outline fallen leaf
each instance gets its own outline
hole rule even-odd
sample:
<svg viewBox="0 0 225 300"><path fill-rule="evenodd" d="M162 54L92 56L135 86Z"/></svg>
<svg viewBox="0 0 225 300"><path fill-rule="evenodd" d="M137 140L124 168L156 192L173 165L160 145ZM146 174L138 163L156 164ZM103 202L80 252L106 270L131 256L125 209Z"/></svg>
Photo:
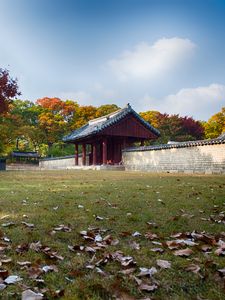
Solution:
<svg viewBox="0 0 225 300"><path fill-rule="evenodd" d="M132 234L133 237L137 237L141 236L141 233L137 231Z"/></svg>
<svg viewBox="0 0 225 300"><path fill-rule="evenodd" d="M224 278L225 274L225 268L221 269L216 270L220 273L218 274L222 275Z"/></svg>
<svg viewBox="0 0 225 300"><path fill-rule="evenodd" d="M0 291L6 288L8 286L2 283L0 283Z"/></svg>
<svg viewBox="0 0 225 300"><path fill-rule="evenodd" d="M52 271L57 272L58 272L58 269L56 265L45 265L47 266L43 266L42 269L45 273L52 272Z"/></svg>
<svg viewBox="0 0 225 300"><path fill-rule="evenodd" d="M124 275L129 275L135 271L135 268L128 268L130 269L126 269L119 272L120 273Z"/></svg>
<svg viewBox="0 0 225 300"><path fill-rule="evenodd" d="M178 250L174 251L174 255L178 256L182 256L186 257L190 256L193 252L191 249L187 248L186 249Z"/></svg>
<svg viewBox="0 0 225 300"><path fill-rule="evenodd" d="M7 284L13 284L18 282L22 280L23 279L16 275L11 275L9 276L3 281Z"/></svg>
<svg viewBox="0 0 225 300"><path fill-rule="evenodd" d="M10 227L16 225L14 222L9 222L8 223L4 223L3 222L2 227Z"/></svg>
<svg viewBox="0 0 225 300"><path fill-rule="evenodd" d="M22 224L29 228L34 228L34 224L25 222L21 222Z"/></svg>
<svg viewBox="0 0 225 300"><path fill-rule="evenodd" d="M132 249L136 250L140 250L140 246L137 242L133 241L129 243L129 244L131 248Z"/></svg>
<svg viewBox="0 0 225 300"><path fill-rule="evenodd" d="M32 263L28 261L24 261L22 262L18 262L16 263L20 266L30 266L31 264Z"/></svg>
<svg viewBox="0 0 225 300"><path fill-rule="evenodd" d="M193 264L194 263L191 264L185 268L187 272L188 271L189 271L197 274L200 270L200 269L199 265Z"/></svg>
<svg viewBox="0 0 225 300"><path fill-rule="evenodd" d="M99 221L104 220L104 217L98 216L98 215L94 218Z"/></svg>
<svg viewBox="0 0 225 300"><path fill-rule="evenodd" d="M8 270L2 269L0 269L0 278L4 279L7 278L9 274Z"/></svg>
<svg viewBox="0 0 225 300"><path fill-rule="evenodd" d="M56 231L71 232L71 228L68 228L70 227L63 225L65 224L60 224L59 226L54 228L55 232Z"/></svg>
<svg viewBox="0 0 225 300"><path fill-rule="evenodd" d="M150 240L158 239L158 235L154 233L150 232L147 232L145 235L146 238Z"/></svg>
<svg viewBox="0 0 225 300"><path fill-rule="evenodd" d="M29 289L22 292L22 300L39 300L43 299L44 295L40 293L36 293Z"/></svg>
<svg viewBox="0 0 225 300"><path fill-rule="evenodd" d="M166 269L171 268L171 263L169 261L165 260L156 260L157 265L163 269Z"/></svg>
<svg viewBox="0 0 225 300"><path fill-rule="evenodd" d="M155 252L163 253L164 251L164 249L160 248L151 248L150 251Z"/></svg>
<svg viewBox="0 0 225 300"><path fill-rule="evenodd" d="M141 283L143 284L139 285L139 289L143 291L151 292L155 291L158 287L156 284L148 285L150 284Z"/></svg>
<svg viewBox="0 0 225 300"><path fill-rule="evenodd" d="M146 276L150 276L150 277L157 273L157 269L154 267L149 268L151 269L145 268L140 268L140 272L141 271L137 276L139 277Z"/></svg>

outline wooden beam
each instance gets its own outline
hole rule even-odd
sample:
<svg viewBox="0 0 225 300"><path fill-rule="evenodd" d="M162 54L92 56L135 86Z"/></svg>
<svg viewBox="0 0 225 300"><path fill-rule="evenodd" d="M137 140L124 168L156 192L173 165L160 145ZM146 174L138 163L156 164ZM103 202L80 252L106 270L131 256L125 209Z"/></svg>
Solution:
<svg viewBox="0 0 225 300"><path fill-rule="evenodd" d="M82 165L85 166L86 164L86 144L82 144Z"/></svg>
<svg viewBox="0 0 225 300"><path fill-rule="evenodd" d="M93 145L93 165L96 165L97 163L97 146L95 142Z"/></svg>
<svg viewBox="0 0 225 300"><path fill-rule="evenodd" d="M75 166L78 166L78 160L79 156L78 151L78 144L75 144Z"/></svg>
<svg viewBox="0 0 225 300"><path fill-rule="evenodd" d="M107 163L107 140L105 137L103 140L102 147L103 145L102 150L103 165L106 165Z"/></svg>

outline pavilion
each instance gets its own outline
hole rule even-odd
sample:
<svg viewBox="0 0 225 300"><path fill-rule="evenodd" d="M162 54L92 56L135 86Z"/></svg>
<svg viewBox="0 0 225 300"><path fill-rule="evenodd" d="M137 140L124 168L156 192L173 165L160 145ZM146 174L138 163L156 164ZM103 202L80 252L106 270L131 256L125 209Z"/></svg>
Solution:
<svg viewBox="0 0 225 300"><path fill-rule="evenodd" d="M63 142L75 144L75 166L78 166L78 157L79 159L78 146L82 145L82 164L83 166L87 165L87 145L90 150L89 159L89 165L117 165L121 164L122 158L122 150L133 145L135 143L139 143L143 146L144 141L158 138L160 135L159 131L147 122L136 113L131 107L128 103L126 107L117 111L96 119L91 120L85 125L63 138Z"/></svg>

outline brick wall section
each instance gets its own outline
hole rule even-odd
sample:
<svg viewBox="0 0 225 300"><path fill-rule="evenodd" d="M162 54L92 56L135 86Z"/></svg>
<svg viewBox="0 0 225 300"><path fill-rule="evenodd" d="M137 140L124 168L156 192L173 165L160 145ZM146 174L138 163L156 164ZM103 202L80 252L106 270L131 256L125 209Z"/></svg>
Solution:
<svg viewBox="0 0 225 300"><path fill-rule="evenodd" d="M75 165L75 157L73 156L64 156L66 157L51 158L47 158L39 161L39 165L40 169L45 170L64 169L69 169L74 167ZM80 155L78 161L79 166L83 165L82 164L82 158ZM86 158L87 166L89 163L89 161L88 154Z"/></svg>
<svg viewBox="0 0 225 300"><path fill-rule="evenodd" d="M143 151L139 150L125 151L123 153L123 163L126 170L144 171L157 172L181 172L186 173L225 174L225 144L216 144L214 145L209 145L189 147L180 148L176 148L157 150L149 150Z"/></svg>

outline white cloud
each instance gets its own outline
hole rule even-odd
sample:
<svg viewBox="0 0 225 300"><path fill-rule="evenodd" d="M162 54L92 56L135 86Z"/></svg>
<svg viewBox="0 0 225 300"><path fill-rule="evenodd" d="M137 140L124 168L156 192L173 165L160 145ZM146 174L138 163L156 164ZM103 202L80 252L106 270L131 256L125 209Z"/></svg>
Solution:
<svg viewBox="0 0 225 300"><path fill-rule="evenodd" d="M156 41L152 46L147 43L141 43L137 45L133 51L125 51L119 58L113 59L108 62L108 65L115 74L122 80L127 80L130 78L134 78L147 79L162 75L166 72L170 71L178 66L181 62L185 62L188 57L192 54L196 46L193 42L188 39L184 39L176 37L172 38L163 38Z"/></svg>
<svg viewBox="0 0 225 300"><path fill-rule="evenodd" d="M217 112L220 111L223 106L225 106L225 85L215 83L208 86L203 86L195 88L186 88L182 89L175 94L168 95L162 99L158 100L151 97L147 94L140 100L140 105L142 110L158 110L163 113L165 112L171 114L179 114L183 116L187 115L192 116L197 119L206 120L211 116Z"/></svg>

